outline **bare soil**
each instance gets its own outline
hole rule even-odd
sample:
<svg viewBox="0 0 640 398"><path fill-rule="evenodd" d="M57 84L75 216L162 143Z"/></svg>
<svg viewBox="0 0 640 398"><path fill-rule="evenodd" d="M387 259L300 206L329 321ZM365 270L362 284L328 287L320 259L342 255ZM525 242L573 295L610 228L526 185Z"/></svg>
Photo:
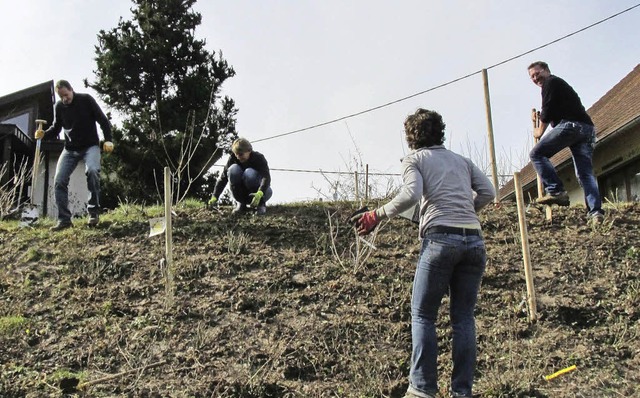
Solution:
<svg viewBox="0 0 640 398"><path fill-rule="evenodd" d="M407 389L410 353L410 299L413 274L419 251L416 226L399 217L384 225L374 241L376 248L366 261L353 253L358 242L346 219L356 206L348 203L270 206L267 216L230 216L230 208L219 212L198 208L181 209L174 220L173 283L168 282L164 264L164 237L149 237L148 215L142 208L125 220L106 214L97 228L87 228L80 219L72 229L50 234L47 223L22 229L9 222L0 223L0 349L0 397L402 397ZM611 207L603 224L592 228L585 223L584 208L555 209L553 222L547 222L541 209L529 208L526 214L539 320L529 323L521 241L515 205L505 204L481 213L489 260L477 307L478 357L475 391L477 397L640 397L640 233L640 204ZM451 366L449 321L444 300L439 326L440 397L446 397ZM548 381L543 377L573 365L578 368Z"/></svg>

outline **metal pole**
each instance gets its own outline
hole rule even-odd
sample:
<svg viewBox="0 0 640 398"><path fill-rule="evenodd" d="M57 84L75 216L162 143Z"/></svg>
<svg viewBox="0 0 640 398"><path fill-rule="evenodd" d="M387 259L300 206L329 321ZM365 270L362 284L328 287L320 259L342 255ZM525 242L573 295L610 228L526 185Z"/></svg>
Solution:
<svg viewBox="0 0 640 398"><path fill-rule="evenodd" d="M358 201L359 201L359 195L358 172L356 171L354 172L355 186L355 200Z"/></svg>
<svg viewBox="0 0 640 398"><path fill-rule="evenodd" d="M369 169L368 164L366 164L365 169L365 201L368 201L369 197Z"/></svg>

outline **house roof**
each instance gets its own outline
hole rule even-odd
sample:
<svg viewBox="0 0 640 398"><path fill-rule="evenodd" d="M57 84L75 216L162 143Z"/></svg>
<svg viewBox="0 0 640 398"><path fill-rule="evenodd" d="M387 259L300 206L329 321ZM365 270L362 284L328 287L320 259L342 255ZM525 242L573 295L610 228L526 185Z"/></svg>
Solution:
<svg viewBox="0 0 640 398"><path fill-rule="evenodd" d="M609 138L625 128L624 127L640 119L640 63L634 69L587 110L596 128L596 145ZM520 170L520 179L524 187L535 182L536 178L536 172L530 162ZM559 168L569 163L572 155L568 147L559 152L550 159L553 165ZM499 198L503 199L514 192L513 178L499 190Z"/></svg>
<svg viewBox="0 0 640 398"><path fill-rule="evenodd" d="M19 91L0 97L0 108L4 107L5 105L24 100L35 96L46 95L50 101L55 102L54 94L53 89L53 81L47 81Z"/></svg>
<svg viewBox="0 0 640 398"><path fill-rule="evenodd" d="M11 132L20 143L31 147L34 145L33 132L35 129L35 119L41 119L45 120L49 123L54 122L53 105L55 101L54 82L50 80L4 96L0 97L0 120L7 121L12 117L18 115L28 112L29 116L28 125L23 125L18 128L12 128L4 123L4 132Z"/></svg>

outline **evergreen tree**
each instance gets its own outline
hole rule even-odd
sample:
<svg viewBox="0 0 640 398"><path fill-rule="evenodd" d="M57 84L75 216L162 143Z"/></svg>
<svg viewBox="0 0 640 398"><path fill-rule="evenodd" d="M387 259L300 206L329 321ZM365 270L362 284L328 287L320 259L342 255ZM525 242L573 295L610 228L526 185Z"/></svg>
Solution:
<svg viewBox="0 0 640 398"><path fill-rule="evenodd" d="M116 29L99 31L96 58L95 82L85 81L85 85L94 89L105 103L117 111L122 120L122 126L114 129L115 151L104 162L104 206L114 206L118 200L152 201L159 199L158 191L162 192L162 169L168 165L174 175L174 189L181 198L186 194L203 199L211 194L211 184L202 173L220 158L236 137L235 118L237 111L233 100L219 95L221 87L226 79L236 74L222 57L205 49L205 40L197 40L193 34L203 18L191 8L197 0L133 0L133 20L120 20Z"/></svg>

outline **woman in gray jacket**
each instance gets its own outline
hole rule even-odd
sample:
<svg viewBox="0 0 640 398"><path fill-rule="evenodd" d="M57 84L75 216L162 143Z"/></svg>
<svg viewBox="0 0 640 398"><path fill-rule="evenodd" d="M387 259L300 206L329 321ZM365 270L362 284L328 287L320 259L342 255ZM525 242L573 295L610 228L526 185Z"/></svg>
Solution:
<svg viewBox="0 0 640 398"><path fill-rule="evenodd" d="M423 242L414 278L411 307L412 323L412 351L409 389L404 397L432 398L437 394L437 338L435 324L442 298L448 291L450 296L450 315L453 334L452 342L453 370L451 378L451 392L453 397L471 397L476 358L476 337L474 311L481 280L486 265L486 253L477 212L491 202L495 196L495 191L490 181L472 161L443 147L445 123L437 112L420 109L408 116L404 124L407 143L413 151L402 160L403 185L398 194L388 203L378 209L354 216L359 235L365 235L372 231L384 216L390 218L411 208L420 202L419 235Z"/></svg>

